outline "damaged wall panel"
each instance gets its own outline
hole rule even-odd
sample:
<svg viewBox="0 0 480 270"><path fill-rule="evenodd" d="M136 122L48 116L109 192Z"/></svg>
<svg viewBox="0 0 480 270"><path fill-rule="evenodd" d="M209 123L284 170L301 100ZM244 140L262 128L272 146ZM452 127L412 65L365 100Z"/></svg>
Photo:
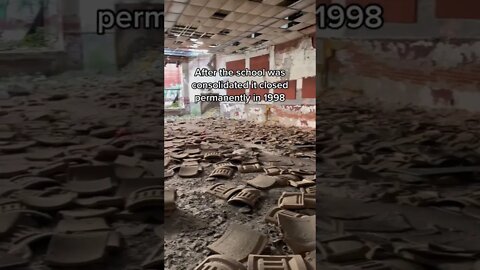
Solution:
<svg viewBox="0 0 480 270"><path fill-rule="evenodd" d="M316 51L313 45L312 38L304 38L285 43L285 44L276 45L274 49L274 62L271 68L277 70L285 70L287 74L286 78L281 78L284 80L290 80L301 79L305 77L315 76L315 67Z"/></svg>
<svg viewBox="0 0 480 270"><path fill-rule="evenodd" d="M223 117L228 118L226 119L245 120L247 119L247 115L245 109L246 104L244 104L220 103L220 111Z"/></svg>
<svg viewBox="0 0 480 270"><path fill-rule="evenodd" d="M332 78L333 85L339 88L355 90L362 90L366 95L389 102L410 103L432 107L451 107L478 110L478 104L480 100L480 65L478 61L480 54L480 41L453 40L449 41L411 40L376 40L372 41L343 41L345 46L337 50L334 57L329 61L330 67L329 74Z"/></svg>
<svg viewBox="0 0 480 270"><path fill-rule="evenodd" d="M284 105L276 104L271 106L269 112L269 120L275 123L278 123L287 126L294 126L308 128L315 128L316 120L316 105Z"/></svg>
<svg viewBox="0 0 480 270"><path fill-rule="evenodd" d="M228 70L237 71L242 70L246 68L246 61L245 59L241 59L239 60L233 61L229 61L225 63L226 69ZM226 91L228 95L238 95L245 94L246 89L227 89L227 91Z"/></svg>
<svg viewBox="0 0 480 270"><path fill-rule="evenodd" d="M382 6L384 11L384 18L385 22L390 23L415 23L417 20L417 0L403 0L399 1L383 0L346 0L346 6L353 4L358 4L364 6L371 4L377 4Z"/></svg>
<svg viewBox="0 0 480 270"><path fill-rule="evenodd" d="M247 104L230 105L222 104L222 116L227 118L236 119L247 119L256 123L275 124L308 128L315 128L315 92L316 88L315 77L315 63L316 51L313 45L313 40L310 36L269 47L271 48L248 53L244 55L235 55L230 57L230 60L226 62L226 68L235 71L247 68L253 70L285 70L286 76L280 77L245 77L231 78L239 81L246 80L255 81L259 83L264 81L273 82L289 82L288 89L249 89L247 90L250 95L256 94L262 96L262 102L258 103L254 102ZM270 93L285 94L286 102L263 102L263 96L266 93ZM244 93L228 90L229 94L234 93Z"/></svg>

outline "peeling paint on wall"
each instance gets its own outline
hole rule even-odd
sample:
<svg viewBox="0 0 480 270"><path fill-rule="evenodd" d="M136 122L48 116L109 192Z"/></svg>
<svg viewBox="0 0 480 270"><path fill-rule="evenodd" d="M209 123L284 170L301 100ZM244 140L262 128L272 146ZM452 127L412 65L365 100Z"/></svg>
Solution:
<svg viewBox="0 0 480 270"><path fill-rule="evenodd" d="M245 105L245 104L224 103L220 103L220 109L221 113L225 118L229 119L242 120L246 120Z"/></svg>
<svg viewBox="0 0 480 270"><path fill-rule="evenodd" d="M273 69L282 69L286 71L287 77L281 79L290 80L299 79L305 77L315 76L315 68L316 50L313 48L311 39L309 37L298 42L298 46L278 51L275 51L275 56L274 54L275 61Z"/></svg>
<svg viewBox="0 0 480 270"><path fill-rule="evenodd" d="M476 41L464 42L457 42L453 41L445 42L419 41L402 40L394 41L377 40L375 41L358 41L350 43L357 47L358 50L363 53L374 53L384 61L391 61L390 64L398 64L397 60L400 58L405 64L412 65L419 67L424 67L435 66L441 68L454 68L467 63L473 63L478 60L478 55L480 51L480 42ZM348 57L355 57L355 54L349 54ZM343 57L347 57L345 54Z"/></svg>
<svg viewBox="0 0 480 270"><path fill-rule="evenodd" d="M286 126L294 126L314 129L316 125L316 105L277 105L271 107L268 122L279 123Z"/></svg>
<svg viewBox="0 0 480 270"><path fill-rule="evenodd" d="M478 109L479 98L472 99L480 94L480 40L450 40L446 41L420 40L343 40L344 46L336 52L335 57L330 60L329 78L332 86L336 88L354 90L361 90L368 96L393 103L410 104L432 107L452 107L462 109Z"/></svg>
<svg viewBox="0 0 480 270"><path fill-rule="evenodd" d="M472 43L457 44L459 45L444 43L440 43L436 45L431 53L431 57L435 65L439 67L446 68L455 68L464 64L473 63L477 62L479 60L480 52L480 42L470 42Z"/></svg>
<svg viewBox="0 0 480 270"><path fill-rule="evenodd" d="M268 122L267 121L267 108L266 106L258 105L252 105L247 108L247 120L260 124Z"/></svg>
<svg viewBox="0 0 480 270"><path fill-rule="evenodd" d="M455 103L454 97L452 91L447 89L433 89L432 88L431 93L433 99L433 103L436 105L442 105L453 106Z"/></svg>
<svg viewBox="0 0 480 270"><path fill-rule="evenodd" d="M257 123L266 124L276 124L286 126L293 126L309 128L315 128L315 83L311 84L306 78L314 78L316 75L316 51L312 43L312 38L308 37L277 45L268 48L253 52L246 53L245 55L231 55L225 57L226 62L225 66L234 69L239 66L250 68L259 68L260 63L256 62L260 57L268 57L268 61L263 60L262 68L267 62L270 69L282 69L286 71L287 76L281 78L275 77L262 78L258 77L246 77L230 78L240 82L248 80L261 82L266 80L272 82L290 81L292 86L287 99L285 102L270 103L256 103L252 102L248 104L234 103L221 103L221 112L222 116L228 119L235 119L252 121ZM281 93L285 92L278 89L268 89L272 93ZM247 94L255 91L249 88ZM277 112L277 107L285 107ZM213 77L208 79L215 80ZM190 67L190 71L194 66ZM304 94L308 92L312 94Z"/></svg>

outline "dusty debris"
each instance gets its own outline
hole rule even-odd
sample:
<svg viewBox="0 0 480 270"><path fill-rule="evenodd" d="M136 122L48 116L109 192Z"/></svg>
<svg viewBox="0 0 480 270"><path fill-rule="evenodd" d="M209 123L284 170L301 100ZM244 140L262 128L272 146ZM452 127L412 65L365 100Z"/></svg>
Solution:
<svg viewBox="0 0 480 270"><path fill-rule="evenodd" d="M320 157L317 168L316 186L304 188L305 196L317 190L317 236L320 269L473 269L478 259L471 253L478 231L478 204L475 198L478 192L479 138L471 135L479 132L477 114L443 110L426 111L415 107L393 108L384 108L356 97L342 101L336 97L325 99L319 109L317 147Z"/></svg>
<svg viewBox="0 0 480 270"><path fill-rule="evenodd" d="M161 143L163 135L150 133L158 124L156 118L140 117L136 108L111 108L109 102L125 102L133 97L147 109L161 109L134 93L145 86L121 87L129 84L127 78L113 81L101 76L86 78L79 76L64 76L35 82L31 91L17 90L11 93L8 100L1 100L0 105L0 226L0 267L23 265L30 269L47 269L69 267L89 268L93 265L102 265L101 269L129 269L140 266L145 257L146 247L164 246L161 238L151 236L151 231L145 229L137 233L121 235L115 231L123 226L123 222L149 227L162 221L164 209L164 197L163 180L149 170L137 167L131 160L116 160L122 165L115 165L115 161L119 156L138 157L138 163L149 162L163 164L162 156L150 154L138 155L133 152L147 149L162 152ZM142 196L137 190L151 188L160 185L158 196ZM146 221L140 218L131 221L122 219L134 214L147 217ZM153 143L148 144L133 140L147 136ZM125 256L110 257L111 252L122 251ZM123 212L128 208L134 212L128 216ZM161 215L160 221L154 219ZM125 240L129 245L122 245Z"/></svg>
<svg viewBox="0 0 480 270"><path fill-rule="evenodd" d="M278 224L277 215L281 212L294 218L310 216L315 220L314 211L302 213L312 207L311 202L315 203L314 190L311 186L311 181L302 183L303 179L312 179L310 174L315 171L313 148L309 154L308 149L301 149L307 154L300 158L293 156L297 148L281 139L285 137L299 144L313 144L314 132L280 127L259 127L254 124L214 118L198 118L185 121L177 120L167 121L165 137L165 155L169 162L165 164L170 177L165 182L167 187L178 190L177 209L166 221L165 268L170 269L193 263L199 269L209 266L225 269L250 269L250 264L255 265L255 269L263 269L260 261L268 263L270 259L283 261L285 269L307 269L307 265L311 266L312 258L306 258L306 254L286 255L293 252L281 237L282 230ZM284 191L304 194L308 188L309 207L304 203L296 209L288 210L275 208L279 199ZM186 178L179 175L178 168L192 164L204 167L204 172L193 177ZM258 134L259 138L265 138L261 144L252 144L244 138L247 133L254 138ZM201 239L192 244L192 249L184 245L192 239ZM247 264L249 256L258 255L259 260L255 259ZM289 186L289 181L299 182L298 187ZM295 165L299 170L287 170ZM311 230L315 231L314 223L311 223ZM212 255L213 252L221 255Z"/></svg>
<svg viewBox="0 0 480 270"><path fill-rule="evenodd" d="M215 252L236 260L242 262L246 260L250 254L260 254L266 246L268 240L266 236L253 230L249 228L244 225L236 224L231 224L220 238L216 241L208 246L209 249Z"/></svg>

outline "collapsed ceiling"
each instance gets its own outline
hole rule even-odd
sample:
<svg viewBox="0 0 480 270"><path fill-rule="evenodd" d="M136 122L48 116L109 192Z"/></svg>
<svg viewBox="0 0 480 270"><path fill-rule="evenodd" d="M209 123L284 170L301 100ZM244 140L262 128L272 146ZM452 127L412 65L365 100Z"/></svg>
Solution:
<svg viewBox="0 0 480 270"><path fill-rule="evenodd" d="M165 44L166 54L175 55L193 55L204 52L220 52L228 54L239 53L293 40L315 32L315 0L165 0Z"/></svg>

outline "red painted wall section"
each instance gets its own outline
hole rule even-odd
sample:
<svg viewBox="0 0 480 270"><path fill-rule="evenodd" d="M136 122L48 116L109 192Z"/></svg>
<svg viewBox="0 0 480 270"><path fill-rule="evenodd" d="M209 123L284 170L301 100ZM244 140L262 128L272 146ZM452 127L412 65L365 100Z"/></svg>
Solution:
<svg viewBox="0 0 480 270"><path fill-rule="evenodd" d="M177 67L176 64L167 64L164 69L164 81L165 87L166 89L171 88L176 88L181 86L181 72L180 67Z"/></svg>
<svg viewBox="0 0 480 270"><path fill-rule="evenodd" d="M392 0L347 0L346 3L347 5L354 4L358 4L364 6L371 4L378 4L382 6L384 10L384 16L385 22L396 23L417 23L417 0L402 0L398 1ZM458 1L445 0L447 1L454 2L458 3Z"/></svg>
<svg viewBox="0 0 480 270"><path fill-rule="evenodd" d="M264 94L265 94L269 93L269 89L257 89L253 88L251 89L250 90L250 96L257 95L261 96L261 99L263 102L264 98Z"/></svg>
<svg viewBox="0 0 480 270"><path fill-rule="evenodd" d="M274 93L281 94L285 94L287 100L295 100L296 98L296 91L297 87L296 80L290 80L289 83L289 88L287 89L276 89L275 88Z"/></svg>
<svg viewBox="0 0 480 270"><path fill-rule="evenodd" d="M302 87L302 98L316 98L316 78L314 77L306 77L308 78L303 78Z"/></svg>
<svg viewBox="0 0 480 270"><path fill-rule="evenodd" d="M226 69L229 70L236 71L245 69L246 65L246 63L245 59L241 59L241 60L226 62ZM245 94L246 90L244 89L226 89L227 95L238 95Z"/></svg>
<svg viewBox="0 0 480 270"><path fill-rule="evenodd" d="M454 0L456 1L448 0L436 0L436 17L443 19L480 19L480 0Z"/></svg>
<svg viewBox="0 0 480 270"><path fill-rule="evenodd" d="M269 55L261 55L263 56L259 56L250 58L250 69L253 70L260 70L262 69L269 70Z"/></svg>
<svg viewBox="0 0 480 270"><path fill-rule="evenodd" d="M245 59L241 59L241 60L232 61L228 62L226 62L226 69L229 70L236 71L245 69L246 63Z"/></svg>
<svg viewBox="0 0 480 270"><path fill-rule="evenodd" d="M250 95L253 96L254 94L257 95L261 96L261 100L263 101L264 99L263 95L269 93L269 89L255 88L251 88L250 91Z"/></svg>
<svg viewBox="0 0 480 270"><path fill-rule="evenodd" d="M259 56L250 58L250 65L249 69L254 70L263 70L261 69L269 70L269 55L263 55ZM269 89L252 88L251 90L250 88L250 95L257 94L255 95L260 95L263 101L263 95L268 93Z"/></svg>

